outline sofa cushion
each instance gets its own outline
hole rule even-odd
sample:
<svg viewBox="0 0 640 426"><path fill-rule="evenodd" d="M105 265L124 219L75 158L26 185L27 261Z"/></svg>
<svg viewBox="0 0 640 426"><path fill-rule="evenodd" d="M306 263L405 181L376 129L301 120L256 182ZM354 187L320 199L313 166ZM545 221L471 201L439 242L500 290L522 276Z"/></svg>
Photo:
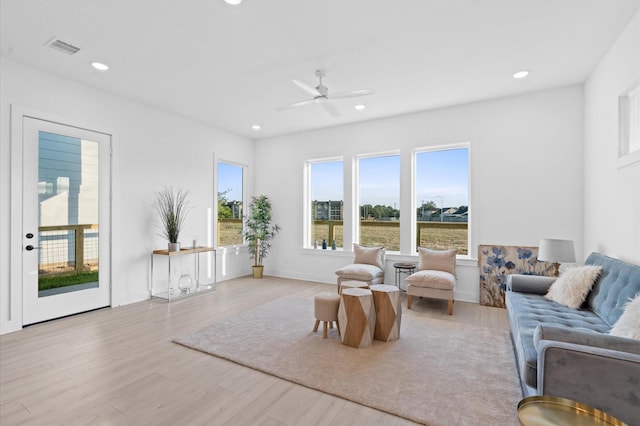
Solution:
<svg viewBox="0 0 640 426"><path fill-rule="evenodd" d="M637 296L625 305L623 313L610 332L611 335L633 339L640 340L640 293Z"/></svg>
<svg viewBox="0 0 640 426"><path fill-rule="evenodd" d="M602 266L603 270L601 274L587 298L587 306L612 327L623 313L624 306L628 301L636 296L640 291L640 267L623 261L605 256L594 252L586 259L585 264L596 265Z"/></svg>
<svg viewBox="0 0 640 426"><path fill-rule="evenodd" d="M442 250L442 251L429 249L422 247L418 247L419 260L418 269L419 271L424 270L436 270L448 272L453 275L456 275L456 261L457 249Z"/></svg>
<svg viewBox="0 0 640 426"><path fill-rule="evenodd" d="M574 267L564 271L561 275L551 286L544 298L557 302L570 308L577 309L582 305L602 270L602 266L590 265L583 265L585 266Z"/></svg>
<svg viewBox="0 0 640 426"><path fill-rule="evenodd" d="M384 269L384 253L385 249L382 247L365 247L357 244L353 244L354 254L354 264L367 264L376 266L381 269Z"/></svg>
<svg viewBox="0 0 640 426"><path fill-rule="evenodd" d="M382 276L384 274L383 270L376 266L367 264L350 264L340 269L335 272L340 278L347 280L370 281Z"/></svg>
<svg viewBox="0 0 640 426"><path fill-rule="evenodd" d="M437 270L423 270L412 274L406 278L406 281L415 286L418 287L432 288L437 289L450 290L454 289L456 278L451 273Z"/></svg>

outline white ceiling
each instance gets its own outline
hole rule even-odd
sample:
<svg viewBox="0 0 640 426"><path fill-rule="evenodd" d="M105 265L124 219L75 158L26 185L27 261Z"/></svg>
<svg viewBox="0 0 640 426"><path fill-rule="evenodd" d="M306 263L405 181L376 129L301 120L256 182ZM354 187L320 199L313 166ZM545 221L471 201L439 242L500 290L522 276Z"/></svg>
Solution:
<svg viewBox="0 0 640 426"><path fill-rule="evenodd" d="M582 83L638 10L640 0L244 0L238 7L215 0L0 0L1 25L0 54L6 58L205 122L228 131L256 139L550 88ZM318 104L277 112L274 107L306 99L308 95L290 82L294 78L316 86L315 69L327 70L326 84L333 93L352 89L375 88L373 96L334 101L343 116L332 117ZM82 49L72 57L43 46L53 35ZM98 60L111 66L108 72L95 71L89 64ZM511 75L522 68L532 71L527 79L515 80ZM368 108L359 113L352 107L363 102ZM262 125L262 131L252 131L252 124Z"/></svg>

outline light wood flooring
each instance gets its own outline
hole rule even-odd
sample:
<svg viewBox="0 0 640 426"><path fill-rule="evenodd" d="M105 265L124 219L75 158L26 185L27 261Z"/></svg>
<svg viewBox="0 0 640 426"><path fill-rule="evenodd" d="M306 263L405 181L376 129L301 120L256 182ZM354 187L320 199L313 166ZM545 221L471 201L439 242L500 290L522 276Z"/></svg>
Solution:
<svg viewBox="0 0 640 426"><path fill-rule="evenodd" d="M72 424L124 425L137 424L162 425L221 424L238 425L408 425L412 422L311 389L172 343L173 339L278 298L290 295L311 299L320 291L336 291L333 285L270 277L258 280L247 277L218 283L216 291L169 304L156 300L96 311L28 327L21 331L0 336L0 424L5 426L23 424L43 425ZM508 330L506 310L457 301L452 316L447 316L447 302L414 298L412 309L425 315L449 321Z"/></svg>

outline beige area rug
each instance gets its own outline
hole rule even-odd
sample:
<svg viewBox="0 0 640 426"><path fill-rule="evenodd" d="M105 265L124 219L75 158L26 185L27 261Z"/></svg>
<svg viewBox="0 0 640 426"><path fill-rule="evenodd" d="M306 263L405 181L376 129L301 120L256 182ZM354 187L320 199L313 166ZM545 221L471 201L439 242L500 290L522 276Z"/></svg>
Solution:
<svg viewBox="0 0 640 426"><path fill-rule="evenodd" d="M322 326L314 334L313 300L283 297L240 315L209 326L193 334L179 338L175 342L302 385L418 422L431 425L518 425L516 406L521 394L508 332L430 319L412 310L403 310L400 340L386 343L377 341L369 348L356 349L342 345L336 331L330 329L328 339L322 339Z"/></svg>

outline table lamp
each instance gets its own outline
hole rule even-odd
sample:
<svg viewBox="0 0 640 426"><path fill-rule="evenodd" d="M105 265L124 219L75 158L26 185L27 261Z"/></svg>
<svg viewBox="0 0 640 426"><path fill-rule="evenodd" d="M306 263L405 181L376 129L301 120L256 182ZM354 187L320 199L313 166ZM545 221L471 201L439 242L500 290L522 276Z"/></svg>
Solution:
<svg viewBox="0 0 640 426"><path fill-rule="evenodd" d="M575 254L574 245L572 240L554 239L541 239L540 241L537 259L541 261L553 262L553 276L559 276L559 270L560 262L575 262Z"/></svg>

